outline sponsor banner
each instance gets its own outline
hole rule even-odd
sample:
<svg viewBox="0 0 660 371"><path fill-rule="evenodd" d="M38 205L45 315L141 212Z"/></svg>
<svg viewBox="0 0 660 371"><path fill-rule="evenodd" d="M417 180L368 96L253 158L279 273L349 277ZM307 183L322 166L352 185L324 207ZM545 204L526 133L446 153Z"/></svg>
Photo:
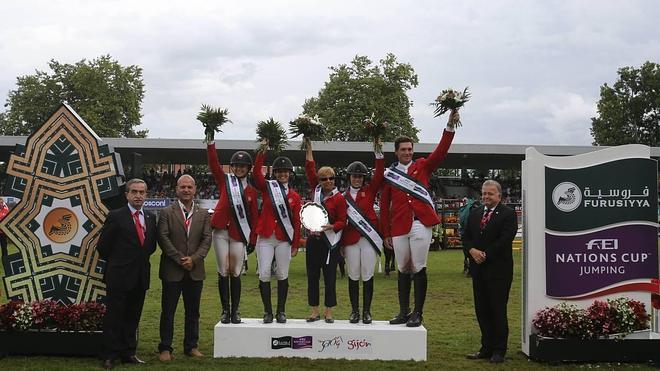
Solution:
<svg viewBox="0 0 660 371"><path fill-rule="evenodd" d="M546 294L551 297L567 299L580 298L626 281L639 280L649 282L658 276L657 226L636 224L614 227L595 232L578 235L554 235L546 232ZM618 285L621 291L629 291L627 285ZM616 287L609 292L617 292Z"/></svg>
<svg viewBox="0 0 660 371"><path fill-rule="evenodd" d="M546 228L555 231L569 232L586 230L617 223L632 221L642 221L657 222L657 162L651 159L632 158L608 162L588 167L572 169L557 169L545 166L546 212Z"/></svg>
<svg viewBox="0 0 660 371"><path fill-rule="evenodd" d="M144 208L150 210L156 210L164 208L169 206L176 200L167 198L147 198L144 203ZM196 199L195 201L200 207L213 211L218 201L217 199Z"/></svg>
<svg viewBox="0 0 660 371"><path fill-rule="evenodd" d="M172 200L168 198L147 198L144 202L143 207L148 210L155 210L164 208L170 206L172 202Z"/></svg>

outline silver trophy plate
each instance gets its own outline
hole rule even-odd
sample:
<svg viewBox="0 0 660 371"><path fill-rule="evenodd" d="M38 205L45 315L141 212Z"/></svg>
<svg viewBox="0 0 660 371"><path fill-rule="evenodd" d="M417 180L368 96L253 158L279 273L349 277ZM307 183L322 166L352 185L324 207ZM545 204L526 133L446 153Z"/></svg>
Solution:
<svg viewBox="0 0 660 371"><path fill-rule="evenodd" d="M324 207L318 203L311 202L304 204L300 212L301 223L304 227L310 231L315 232L322 232L322 225L326 225L329 223L328 214Z"/></svg>

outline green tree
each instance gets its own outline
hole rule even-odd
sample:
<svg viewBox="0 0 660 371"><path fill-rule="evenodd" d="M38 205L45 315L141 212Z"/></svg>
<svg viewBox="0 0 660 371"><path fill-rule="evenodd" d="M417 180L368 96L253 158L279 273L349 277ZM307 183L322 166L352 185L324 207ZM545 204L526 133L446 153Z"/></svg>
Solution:
<svg viewBox="0 0 660 371"><path fill-rule="evenodd" d="M418 85L418 78L410 64L397 62L396 56L390 53L375 66L367 56L357 56L348 64L341 64L331 68L329 79L316 97L307 99L303 106L303 113L311 117L318 116L320 121L326 128L326 139L344 141L370 141L362 132L362 121L374 113L374 121L386 121L391 125L383 140L392 142L397 136L406 135L417 141L418 130L414 125L409 110L413 103L405 92Z"/></svg>
<svg viewBox="0 0 660 371"><path fill-rule="evenodd" d="M600 89L601 97L597 105L598 111L598 117L593 117L591 132L594 139L593 145L616 145L637 143L652 146L660 146L660 65L646 61L641 68L625 67L618 70L619 79L610 87L606 82Z"/></svg>
<svg viewBox="0 0 660 371"><path fill-rule="evenodd" d="M144 96L144 84L142 80L142 69L134 65L124 67L107 55L90 61L82 60L74 64L63 64L54 60L49 61L49 67L52 73L37 70L34 75L18 76L17 81L17 89L10 91L5 106L8 110L0 115L0 132L5 135L28 135L47 120L62 102L67 102L100 137L146 137L148 130L135 130L136 126L140 125L142 100Z"/></svg>

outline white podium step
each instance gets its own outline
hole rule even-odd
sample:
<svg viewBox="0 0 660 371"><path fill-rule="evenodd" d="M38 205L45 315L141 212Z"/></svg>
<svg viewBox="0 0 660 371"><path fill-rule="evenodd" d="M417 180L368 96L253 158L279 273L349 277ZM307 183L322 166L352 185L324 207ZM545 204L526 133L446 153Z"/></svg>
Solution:
<svg viewBox="0 0 660 371"><path fill-rule="evenodd" d="M427 357L427 330L422 326L415 328L409 328L404 325L391 325L386 321L375 321L371 324L351 324L346 320L337 320L332 324L328 324L322 320L311 323L298 319L290 319L284 324L263 324L262 319L244 318L242 324L222 324L218 322L214 328L214 357L288 357L387 360L406 360L425 361Z"/></svg>

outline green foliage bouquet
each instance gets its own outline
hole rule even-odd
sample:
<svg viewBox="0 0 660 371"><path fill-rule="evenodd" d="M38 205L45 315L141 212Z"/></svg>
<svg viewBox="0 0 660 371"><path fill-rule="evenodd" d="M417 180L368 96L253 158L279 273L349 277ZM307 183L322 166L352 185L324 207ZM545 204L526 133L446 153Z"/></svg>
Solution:
<svg viewBox="0 0 660 371"><path fill-rule="evenodd" d="M201 106L201 110L197 116L197 120L201 122L205 129L205 142L209 143L214 140L214 134L221 131L220 128L226 123L231 121L227 119L228 114L228 110L220 108L214 108L208 105L204 104Z"/></svg>
<svg viewBox="0 0 660 371"><path fill-rule="evenodd" d="M373 139L373 144L374 152L382 153L382 139L385 133L389 126L389 124L387 121L377 122L374 118L374 114L372 114L371 117L365 118L362 123L363 127L363 133L369 138Z"/></svg>
<svg viewBox="0 0 660 371"><path fill-rule="evenodd" d="M325 132L325 128L316 120L304 115L297 118L289 123L290 131L290 135L291 133L293 138L303 135L303 139L307 138L310 140L319 140L323 138ZM300 148L303 150L307 150L307 142L303 140Z"/></svg>
<svg viewBox="0 0 660 371"><path fill-rule="evenodd" d="M471 95L466 87L462 92L454 90L450 88L442 91L433 103L429 104L435 107L434 117L438 117L451 110L457 110L464 106L465 103L469 101ZM448 123L454 127L460 127L461 125L460 119L455 122Z"/></svg>
<svg viewBox="0 0 660 371"><path fill-rule="evenodd" d="M257 141L261 143L266 142L267 144L259 146L258 150L273 150L277 155L284 150L287 144L287 137L286 132L278 121L275 121L272 117L265 121L260 121L257 125Z"/></svg>

